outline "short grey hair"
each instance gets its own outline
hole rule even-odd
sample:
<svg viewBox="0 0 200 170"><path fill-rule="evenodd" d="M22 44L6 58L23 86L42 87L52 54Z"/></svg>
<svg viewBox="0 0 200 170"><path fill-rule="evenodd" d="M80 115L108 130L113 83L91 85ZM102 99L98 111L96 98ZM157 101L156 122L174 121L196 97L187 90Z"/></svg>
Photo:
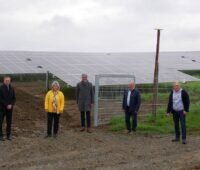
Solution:
<svg viewBox="0 0 200 170"><path fill-rule="evenodd" d="M172 83L174 84L172 85L181 85L180 81L176 81Z"/></svg>
<svg viewBox="0 0 200 170"><path fill-rule="evenodd" d="M54 85L57 85L59 88L60 90L60 85L58 81L53 81L51 85L52 89Z"/></svg>
<svg viewBox="0 0 200 170"><path fill-rule="evenodd" d="M85 76L89 77L88 76L86 73L82 73L81 77Z"/></svg>
<svg viewBox="0 0 200 170"><path fill-rule="evenodd" d="M130 84L134 84L136 83L132 80L131 80L127 83Z"/></svg>

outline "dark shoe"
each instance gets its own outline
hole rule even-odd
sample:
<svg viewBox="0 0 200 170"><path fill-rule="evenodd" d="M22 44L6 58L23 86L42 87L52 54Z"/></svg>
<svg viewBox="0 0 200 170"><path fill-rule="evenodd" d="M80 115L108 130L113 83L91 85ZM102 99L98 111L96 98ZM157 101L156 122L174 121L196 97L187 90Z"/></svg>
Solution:
<svg viewBox="0 0 200 170"><path fill-rule="evenodd" d="M90 128L87 128L87 132L89 133L93 133L92 132Z"/></svg>
<svg viewBox="0 0 200 170"><path fill-rule="evenodd" d="M45 138L50 138L52 136L50 135L46 135Z"/></svg>
<svg viewBox="0 0 200 170"><path fill-rule="evenodd" d="M12 138L11 136L7 136L7 140L10 140L11 142Z"/></svg>
<svg viewBox="0 0 200 170"><path fill-rule="evenodd" d="M177 138L174 139L172 139L172 142L179 142L181 140Z"/></svg>
<svg viewBox="0 0 200 170"><path fill-rule="evenodd" d="M129 130L128 129L127 134L130 134L131 132L131 130Z"/></svg>
<svg viewBox="0 0 200 170"><path fill-rule="evenodd" d="M182 144L187 144L186 140L182 140Z"/></svg>
<svg viewBox="0 0 200 170"><path fill-rule="evenodd" d="M0 141L4 141L6 140L2 137L0 137Z"/></svg>
<svg viewBox="0 0 200 170"><path fill-rule="evenodd" d="M80 133L81 132L85 131L85 128L84 127L80 129Z"/></svg>

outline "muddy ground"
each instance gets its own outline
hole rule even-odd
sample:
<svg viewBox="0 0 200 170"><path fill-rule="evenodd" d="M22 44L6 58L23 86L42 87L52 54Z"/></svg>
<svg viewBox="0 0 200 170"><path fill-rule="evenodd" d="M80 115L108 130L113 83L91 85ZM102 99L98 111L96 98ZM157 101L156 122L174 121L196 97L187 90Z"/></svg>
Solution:
<svg viewBox="0 0 200 170"><path fill-rule="evenodd" d="M123 169L150 170L160 170L177 169L182 170L186 169L191 170L195 170L200 169L200 136L188 136L188 144L184 145L180 143L172 143L171 140L174 135L152 135L130 134L132 135L114 133L109 130L107 126L94 129L92 135L85 132L79 132L79 114L74 101L67 101L65 112L61 118L59 135L56 139L52 138L45 139L46 131L46 115L43 110L43 106L44 90L43 86L38 88L38 83L27 84L16 84L17 102L14 110L13 127L13 141L5 141L0 143L0 170L9 169L39 169L43 170L60 169L104 169L119 170Z"/></svg>

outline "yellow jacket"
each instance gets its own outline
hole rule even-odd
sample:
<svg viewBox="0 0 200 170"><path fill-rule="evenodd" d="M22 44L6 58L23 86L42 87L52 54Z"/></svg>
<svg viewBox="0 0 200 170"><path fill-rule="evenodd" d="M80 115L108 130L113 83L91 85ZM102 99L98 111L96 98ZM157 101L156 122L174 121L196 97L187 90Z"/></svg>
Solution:
<svg viewBox="0 0 200 170"><path fill-rule="evenodd" d="M51 90L49 91L48 91L45 97L45 101L44 105L45 109L46 110L51 113L52 111L53 113L53 97L54 95L52 90ZM58 114L63 113L64 107L64 96L62 92L60 91L59 90L57 96L56 94L57 106L57 111L56 113Z"/></svg>

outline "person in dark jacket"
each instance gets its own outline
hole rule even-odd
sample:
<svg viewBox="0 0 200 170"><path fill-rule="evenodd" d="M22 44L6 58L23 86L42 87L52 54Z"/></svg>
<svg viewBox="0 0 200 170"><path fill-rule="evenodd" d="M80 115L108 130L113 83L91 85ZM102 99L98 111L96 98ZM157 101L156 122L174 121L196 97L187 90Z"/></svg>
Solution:
<svg viewBox="0 0 200 170"><path fill-rule="evenodd" d="M0 141L4 141L3 135L2 124L3 126L4 117L6 117L6 122L7 126L6 131L7 139L10 140L11 140L11 131L12 117L12 113L16 100L14 88L11 85L11 77L7 76L5 76L3 80L3 84L0 88Z"/></svg>
<svg viewBox="0 0 200 170"><path fill-rule="evenodd" d="M87 128L87 132L90 133L91 133L91 110L92 106L94 103L94 93L92 83L89 82L87 74L82 74L82 81L77 84L76 91L76 98L79 110L81 114L81 125L82 127L80 131L85 131L85 114L86 112Z"/></svg>
<svg viewBox="0 0 200 170"><path fill-rule="evenodd" d="M167 112L168 114L171 113L173 114L174 125L175 131L175 135L176 133L175 139L172 140L172 142L176 142L180 141L180 137L179 120L181 124L182 136L182 143L185 144L186 144L186 116L187 112L189 112L190 101L188 93L183 89L182 89L180 84L179 82L175 82L173 86L173 90L170 92L168 105Z"/></svg>
<svg viewBox="0 0 200 170"><path fill-rule="evenodd" d="M124 93L122 107L125 113L125 118L126 126L129 134L131 131L130 119L132 116L132 131L134 132L136 131L137 123L137 114L139 110L141 103L141 99L140 92L135 88L135 84L132 80L128 85L128 89L124 91Z"/></svg>

